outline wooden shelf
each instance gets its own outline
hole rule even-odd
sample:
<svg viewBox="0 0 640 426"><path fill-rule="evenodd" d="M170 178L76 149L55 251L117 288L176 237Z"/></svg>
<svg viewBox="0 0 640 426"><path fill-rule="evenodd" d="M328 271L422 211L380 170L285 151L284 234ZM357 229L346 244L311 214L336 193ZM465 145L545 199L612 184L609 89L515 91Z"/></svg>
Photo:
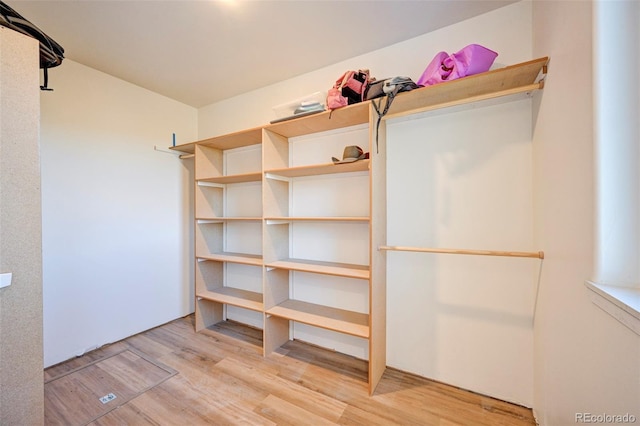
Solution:
<svg viewBox="0 0 640 426"><path fill-rule="evenodd" d="M264 308L263 301L263 295L260 293L229 287L221 287L213 290L202 291L197 293L196 297L216 302L240 307L255 311L262 312Z"/></svg>
<svg viewBox="0 0 640 426"><path fill-rule="evenodd" d="M221 252L202 256L197 256L197 258L207 260L211 260L216 261L250 265L257 266L262 266L262 256L258 255L245 254L241 253Z"/></svg>
<svg viewBox="0 0 640 426"><path fill-rule="evenodd" d="M294 321L363 338L369 338L369 315L310 303L296 300L289 299L266 311L267 315L272 315Z"/></svg>
<svg viewBox="0 0 640 426"><path fill-rule="evenodd" d="M189 154L194 154L195 150L195 146L198 142L189 142L191 143L187 143L169 147L170 150L173 150L186 153Z"/></svg>
<svg viewBox="0 0 640 426"><path fill-rule="evenodd" d="M549 57L543 57L534 60L447 82L402 93L397 96L389 110L387 117L420 112L425 110L434 109L522 92L526 92L542 89L543 83L540 79L541 74L545 73ZM369 101L329 111L232 133L172 147L170 149L193 154L196 144L223 149L228 149L262 143L261 134L263 128L286 137L293 137L369 123Z"/></svg>
<svg viewBox="0 0 640 426"><path fill-rule="evenodd" d="M196 217L195 220L199 223L215 223L236 222L258 222L263 219L260 217Z"/></svg>
<svg viewBox="0 0 640 426"><path fill-rule="evenodd" d="M265 129L273 132L288 138L337 129L363 124L369 123L369 106L367 102L363 102L337 109L333 111L328 111L308 116L277 123L265 126Z"/></svg>
<svg viewBox="0 0 640 426"><path fill-rule="evenodd" d="M541 75L546 73L546 66L549 60L548 56L534 60L459 79L398 94L392 104L385 118L390 118L402 115L410 114L493 98L542 89ZM265 126L265 129L286 137L294 137L352 126L369 122L369 106L370 100L338 109L300 118Z"/></svg>
<svg viewBox="0 0 640 426"><path fill-rule="evenodd" d="M199 145L211 147L224 150L254 145L261 144L262 140L262 127L257 127L232 133L205 139L194 142L179 145L174 147L170 147L170 149L188 153L195 153L195 145Z"/></svg>
<svg viewBox="0 0 640 426"><path fill-rule="evenodd" d="M362 217L265 217L266 222L269 226L269 224L279 224L291 222L369 222L371 218L364 216Z"/></svg>
<svg viewBox="0 0 640 426"><path fill-rule="evenodd" d="M266 170L265 173L267 178L270 178L270 175L289 178L312 176L353 172L364 172L368 171L370 164L370 160L366 159L351 163L337 164L331 163L307 166L302 166L289 168Z"/></svg>
<svg viewBox="0 0 640 426"><path fill-rule="evenodd" d="M535 60L482 73L398 94L392 104L385 118L390 118L469 103L521 93L531 92L543 88L543 82L542 78L546 72L546 68L549 58L544 57Z"/></svg>
<svg viewBox="0 0 640 426"><path fill-rule="evenodd" d="M223 185L226 184L242 183L249 182L260 182L262 179L262 172L258 172L254 173L238 174L236 175L220 176L204 178L197 179L198 184L203 183L211 183Z"/></svg>
<svg viewBox="0 0 640 426"><path fill-rule="evenodd" d="M359 265L318 261L295 259L285 259L266 264L265 266L280 269L291 270L337 276L369 280L370 276L369 267L364 265Z"/></svg>

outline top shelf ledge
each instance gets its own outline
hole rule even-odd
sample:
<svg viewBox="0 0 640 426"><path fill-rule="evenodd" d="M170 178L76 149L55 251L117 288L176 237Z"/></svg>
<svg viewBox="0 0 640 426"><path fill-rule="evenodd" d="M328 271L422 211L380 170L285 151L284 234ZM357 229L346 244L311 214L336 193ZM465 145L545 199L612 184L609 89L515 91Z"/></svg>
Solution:
<svg viewBox="0 0 640 426"><path fill-rule="evenodd" d="M542 89L549 60L548 56L537 59L446 82L401 93L396 97L385 118L389 118L495 98ZM290 138L310 134L368 123L371 115L370 100L334 110L250 129L177 146L170 148L181 152L193 153L197 144L209 146L223 150L261 143L262 129Z"/></svg>
<svg viewBox="0 0 640 426"><path fill-rule="evenodd" d="M200 145L222 150L225 150L260 144L262 143L262 131L263 127L256 127L227 134L213 137L172 147L170 149L192 154L195 153L195 146Z"/></svg>
<svg viewBox="0 0 640 426"><path fill-rule="evenodd" d="M546 69L549 60L548 56L538 59L510 66L463 78L418 89L398 95L389 109L385 119L432 110L525 93L532 92L543 88Z"/></svg>

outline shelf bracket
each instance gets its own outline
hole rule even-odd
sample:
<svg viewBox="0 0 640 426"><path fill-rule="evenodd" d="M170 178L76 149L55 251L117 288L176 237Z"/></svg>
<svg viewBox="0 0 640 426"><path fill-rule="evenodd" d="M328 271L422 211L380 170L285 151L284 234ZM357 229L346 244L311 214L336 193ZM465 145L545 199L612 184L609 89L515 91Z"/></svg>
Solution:
<svg viewBox="0 0 640 426"><path fill-rule="evenodd" d="M279 175L267 172L266 174L265 172L265 178L268 179L276 180L286 182L290 182L291 180L291 179L286 177L280 176Z"/></svg>
<svg viewBox="0 0 640 426"><path fill-rule="evenodd" d="M179 152L172 151L161 148L160 148L156 145L154 145L154 150L160 152L175 155L179 157L177 158L184 159L193 158L195 154L183 154Z"/></svg>
<svg viewBox="0 0 640 426"><path fill-rule="evenodd" d="M204 187L221 188L225 188L226 186L227 185L210 182L201 181L197 181L197 185L200 186Z"/></svg>

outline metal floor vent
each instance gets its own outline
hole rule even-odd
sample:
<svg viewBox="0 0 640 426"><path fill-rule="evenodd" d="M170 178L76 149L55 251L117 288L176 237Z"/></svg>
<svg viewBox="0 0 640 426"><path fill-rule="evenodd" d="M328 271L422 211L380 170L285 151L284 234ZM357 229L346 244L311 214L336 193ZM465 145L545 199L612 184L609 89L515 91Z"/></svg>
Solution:
<svg viewBox="0 0 640 426"><path fill-rule="evenodd" d="M115 399L116 399L116 395L112 393L110 393L98 399L103 403L104 404L105 404Z"/></svg>

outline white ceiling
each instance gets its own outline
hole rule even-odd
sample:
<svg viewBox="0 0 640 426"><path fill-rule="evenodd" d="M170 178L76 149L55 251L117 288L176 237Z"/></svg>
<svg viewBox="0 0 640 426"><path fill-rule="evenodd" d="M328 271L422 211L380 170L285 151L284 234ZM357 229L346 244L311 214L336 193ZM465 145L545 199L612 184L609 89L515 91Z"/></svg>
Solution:
<svg viewBox="0 0 640 426"><path fill-rule="evenodd" d="M61 1L3 0L65 48L65 57L195 107L199 107L286 79L429 32L509 4L516 0L373 0L369 1L235 0L181 0L177 1L145 0L133 1L71 0ZM54 73L52 69L49 85L55 88Z"/></svg>

